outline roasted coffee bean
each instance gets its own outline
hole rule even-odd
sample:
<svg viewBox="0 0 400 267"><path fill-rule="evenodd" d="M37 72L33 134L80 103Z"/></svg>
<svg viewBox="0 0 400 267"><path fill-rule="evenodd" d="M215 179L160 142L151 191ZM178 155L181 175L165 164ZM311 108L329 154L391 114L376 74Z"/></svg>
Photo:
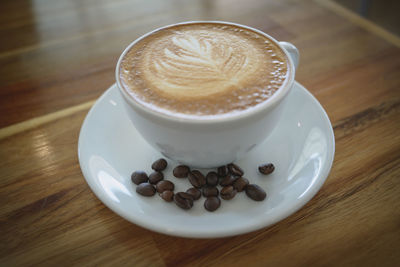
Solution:
<svg viewBox="0 0 400 267"><path fill-rule="evenodd" d="M138 185L140 184L148 181L148 177L146 173L142 171L134 171L131 176L131 180L134 184Z"/></svg>
<svg viewBox="0 0 400 267"><path fill-rule="evenodd" d="M275 168L273 164L272 163L269 163L261 165L258 167L259 172L265 175L269 174L273 172Z"/></svg>
<svg viewBox="0 0 400 267"><path fill-rule="evenodd" d="M234 187L230 185L231 186L226 186L222 188L220 194L222 199L226 200L230 200L231 199L235 196L237 192L235 188L234 190Z"/></svg>
<svg viewBox="0 0 400 267"><path fill-rule="evenodd" d="M209 197L205 200L204 205L205 209L209 211L214 211L220 207L221 201L218 197L214 196L210 196L212 197Z"/></svg>
<svg viewBox="0 0 400 267"><path fill-rule="evenodd" d="M162 180L160 181L156 184L156 188L157 192L161 193L165 191L173 191L174 189L174 184L170 181L166 180Z"/></svg>
<svg viewBox="0 0 400 267"><path fill-rule="evenodd" d="M180 195L181 196L185 198L188 198L194 200L193 196L190 194L186 192L178 192Z"/></svg>
<svg viewBox="0 0 400 267"><path fill-rule="evenodd" d="M203 196L206 197L214 196L218 196L219 192L220 191L216 188L218 187L207 186L205 187L203 187L202 192Z"/></svg>
<svg viewBox="0 0 400 267"><path fill-rule="evenodd" d="M248 179L247 179L243 177L239 177L238 180L237 178L233 184L233 186L237 191L238 192L242 192L246 187L249 183Z"/></svg>
<svg viewBox="0 0 400 267"><path fill-rule="evenodd" d="M140 195L147 196L153 196L156 192L156 190L152 184L148 183L140 183L136 188L136 192L140 194Z"/></svg>
<svg viewBox="0 0 400 267"><path fill-rule="evenodd" d="M197 188L200 188L206 184L206 180L204 176L201 172L197 170L192 170L194 171L189 172L189 180L192 185Z"/></svg>
<svg viewBox="0 0 400 267"><path fill-rule="evenodd" d="M173 200L174 194L172 191L167 190L163 191L161 194L160 192L160 197L164 200L168 202L171 202Z"/></svg>
<svg viewBox="0 0 400 267"><path fill-rule="evenodd" d="M157 184L159 181L163 180L164 176L162 172L159 172L158 171L151 173L149 176L149 183L153 184Z"/></svg>
<svg viewBox="0 0 400 267"><path fill-rule="evenodd" d="M192 187L193 188L189 188L186 192L187 193L191 195L192 195L194 200L198 200L201 196L201 191L199 189Z"/></svg>
<svg viewBox="0 0 400 267"><path fill-rule="evenodd" d="M167 161L165 159L161 158L157 160L152 164L151 168L156 171L162 171L166 169L167 165Z"/></svg>
<svg viewBox="0 0 400 267"><path fill-rule="evenodd" d="M192 208L193 204L193 198L190 194L183 192L179 192L175 194L173 198L174 201L177 206L183 209L188 209Z"/></svg>
<svg viewBox="0 0 400 267"><path fill-rule="evenodd" d="M228 169L231 174L235 176L242 176L244 173L244 171L237 165L233 163L229 164L228 165Z"/></svg>
<svg viewBox="0 0 400 267"><path fill-rule="evenodd" d="M212 171L210 172L206 175L206 184L210 186L216 186L218 183L219 178L217 173Z"/></svg>
<svg viewBox="0 0 400 267"><path fill-rule="evenodd" d="M221 177L225 177L228 173L228 169L226 165L218 167L217 171L219 176Z"/></svg>
<svg viewBox="0 0 400 267"><path fill-rule="evenodd" d="M221 179L220 180L219 184L222 186L232 185L235 182L236 178L228 174L228 175L224 177Z"/></svg>
<svg viewBox="0 0 400 267"><path fill-rule="evenodd" d="M246 189L246 195L250 198L256 201L261 201L265 199L266 197L266 192L259 186L255 184L249 184L248 186L247 184L245 191Z"/></svg>
<svg viewBox="0 0 400 267"><path fill-rule="evenodd" d="M188 166L184 165L180 165L176 167L173 170L173 175L178 178L183 178L187 177L190 170L190 168Z"/></svg>

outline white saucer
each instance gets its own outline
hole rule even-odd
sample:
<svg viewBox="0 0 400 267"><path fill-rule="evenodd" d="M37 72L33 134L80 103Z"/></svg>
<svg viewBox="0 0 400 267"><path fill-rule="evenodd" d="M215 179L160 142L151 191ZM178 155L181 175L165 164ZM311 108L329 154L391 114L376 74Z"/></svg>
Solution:
<svg viewBox="0 0 400 267"><path fill-rule="evenodd" d="M304 87L297 83L290 94L284 113L278 126L267 140L244 159L237 162L244 170L246 177L266 190L267 200L260 202L251 201L244 192L238 193L234 199L228 201L222 200L221 206L216 212L208 212L203 208L204 198L196 201L193 208L188 211L181 210L173 203L164 202L158 195L149 198L138 195L135 191L136 186L130 180L131 173L136 170L151 172L151 162L163 156L147 144L138 133L128 118L122 104L122 99L115 85L111 86L99 99L89 112L81 128L78 147L79 161L84 176L91 189L106 206L127 220L148 229L161 233L178 236L204 238L231 236L253 231L273 224L294 213L307 203L320 189L328 175L333 161L335 145L332 127L328 117L321 105ZM172 176L172 169L177 163L169 161L168 167L164 172L166 178L174 182L176 187L175 192L187 190L190 186L188 179L178 179ZM275 163L275 172L268 176L258 174L257 165L267 162Z"/></svg>

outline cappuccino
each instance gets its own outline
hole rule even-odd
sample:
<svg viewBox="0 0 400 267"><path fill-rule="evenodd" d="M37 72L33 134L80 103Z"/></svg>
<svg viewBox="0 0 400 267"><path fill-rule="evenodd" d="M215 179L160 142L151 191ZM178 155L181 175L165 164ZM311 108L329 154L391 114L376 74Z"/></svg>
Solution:
<svg viewBox="0 0 400 267"><path fill-rule="evenodd" d="M209 22L211 23L191 23L172 26L154 32L139 40L124 54L119 67L119 79L123 88L136 102L153 110L176 117L195 118L224 117L243 112L264 102L272 96L288 79L290 70L287 56L273 40L253 30L234 25Z"/></svg>

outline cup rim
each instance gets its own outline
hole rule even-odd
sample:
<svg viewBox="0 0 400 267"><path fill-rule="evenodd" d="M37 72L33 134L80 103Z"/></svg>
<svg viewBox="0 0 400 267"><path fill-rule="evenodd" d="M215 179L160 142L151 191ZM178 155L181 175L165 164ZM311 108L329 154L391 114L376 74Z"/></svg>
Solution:
<svg viewBox="0 0 400 267"><path fill-rule="evenodd" d="M187 21L171 24L157 28L144 34L136 39L127 46L119 57L116 67L115 74L117 86L125 100L134 108L145 114L153 116L167 120L171 122L184 122L198 124L220 123L244 119L252 116L270 108L281 102L290 90L294 82L295 70L294 64L288 52L275 38L260 30L244 25L236 23L223 21L214 21L200 20L198 21ZM123 86L120 81L120 65L122 60L131 48L137 43L148 36L156 32L179 25L199 24L201 23L210 23L226 25L230 25L247 29L253 31L266 37L275 43L284 53L288 61L289 76L281 87L275 91L273 95L266 100L259 104L236 114L225 116L219 116L202 118L201 116L197 117L191 117L175 116L154 110L134 100L127 91L128 89Z"/></svg>

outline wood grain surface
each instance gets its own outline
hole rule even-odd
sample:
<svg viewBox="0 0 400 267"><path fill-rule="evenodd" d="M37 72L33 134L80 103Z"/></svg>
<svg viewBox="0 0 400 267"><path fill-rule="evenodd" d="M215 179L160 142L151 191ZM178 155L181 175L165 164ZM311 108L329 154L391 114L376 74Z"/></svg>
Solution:
<svg viewBox="0 0 400 267"><path fill-rule="evenodd" d="M72 266L114 265L132 266L397 266L400 261L400 45L399 38L327 0L233 1L195 1L163 0L141 1L115 0L82 1L44 0L40 1L0 0L0 202L0 266ZM82 175L77 158L77 143L80 127L91 105L114 81L114 70L119 54L131 41L154 28L176 22L199 19L232 21L261 29L279 40L293 42L300 49L301 59L296 79L315 95L326 110L333 124L336 141L336 152L332 170L320 192L301 210L273 226L252 233L221 239L185 239L154 233L126 221L104 206L90 190Z"/></svg>

